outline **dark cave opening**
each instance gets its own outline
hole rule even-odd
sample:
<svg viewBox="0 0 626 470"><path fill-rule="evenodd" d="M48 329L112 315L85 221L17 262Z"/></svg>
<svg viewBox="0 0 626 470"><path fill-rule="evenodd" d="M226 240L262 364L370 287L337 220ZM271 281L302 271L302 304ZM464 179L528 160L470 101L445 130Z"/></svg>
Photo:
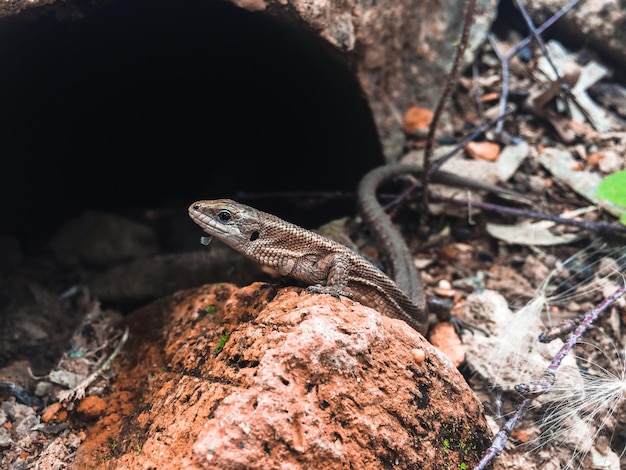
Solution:
<svg viewBox="0 0 626 470"><path fill-rule="evenodd" d="M116 212L135 207L153 207L177 201L184 214L190 201L203 198L233 197L242 192L259 194L318 191L353 191L364 172L384 162L372 115L354 74L334 49L312 32L265 13L252 13L220 1L126 0L107 3L80 17L59 19L52 8L40 16L22 15L3 19L0 25L0 134L0 152L3 161L2 228L11 235L36 239L87 208ZM353 210L354 201L348 197L338 200L330 199L307 211L292 198L264 198L247 202L306 226L314 226Z"/></svg>

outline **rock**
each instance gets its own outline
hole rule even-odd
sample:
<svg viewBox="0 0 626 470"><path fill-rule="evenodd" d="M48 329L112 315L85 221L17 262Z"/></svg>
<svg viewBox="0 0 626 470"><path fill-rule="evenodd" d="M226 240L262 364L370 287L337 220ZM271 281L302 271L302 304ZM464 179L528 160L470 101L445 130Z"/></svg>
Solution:
<svg viewBox="0 0 626 470"><path fill-rule="evenodd" d="M238 285L244 285L257 280L268 280L271 276L265 275L258 264L216 241L208 250L150 256L115 266L95 276L87 283L92 295L107 305L113 305L126 311L130 311L162 297L180 290L226 279Z"/></svg>
<svg viewBox="0 0 626 470"><path fill-rule="evenodd" d="M3 449L8 448L13 444L13 440L11 438L10 433L6 428L2 427L0 427L0 448Z"/></svg>
<svg viewBox="0 0 626 470"><path fill-rule="evenodd" d="M80 415L82 419L87 420L93 420L99 418L103 414L106 409L106 402L101 398L97 396L88 396L81 401L75 411Z"/></svg>
<svg viewBox="0 0 626 470"><path fill-rule="evenodd" d="M626 13L622 3L618 0L599 0L591 2L580 2L551 28L553 33L557 38L561 37L565 40L572 38L585 38L585 43L602 54L609 57L618 64L624 63L626 59L626 32L622 26L626 18ZM555 14L569 2L565 0L532 0L524 4L535 25L539 26Z"/></svg>
<svg viewBox="0 0 626 470"><path fill-rule="evenodd" d="M2 349L0 356L0 379L12 381L21 386L28 388L33 380L28 372L29 368L35 376L47 374L64 352L72 330L80 323L85 315L86 308L80 297L71 300L61 298L57 293L23 275L0 275L0 305L2 305L2 319L7 326L0 328L0 342ZM51 272L45 275L52 276Z"/></svg>
<svg viewBox="0 0 626 470"><path fill-rule="evenodd" d="M447 357L402 321L388 318L349 299L313 294L295 286L277 290L268 284L256 283L238 290L231 284L206 285L199 288L182 291L132 313L128 318L131 336L116 365L117 375L107 402L106 414L88 428L86 440L78 450L74 468L92 468L105 458L111 468L205 469L346 468L348 461L353 468L456 468L475 465L493 437L485 421L482 405Z"/></svg>
<svg viewBox="0 0 626 470"><path fill-rule="evenodd" d="M462 342L455 330L453 324L449 322L437 322L432 328L429 335L429 339L432 344L445 353L447 357L451 360L455 367L461 366L465 359L465 350Z"/></svg>
<svg viewBox="0 0 626 470"><path fill-rule="evenodd" d="M498 144L491 142L478 142L474 141L469 143L465 146L465 150L472 158L482 160L492 161L492 162L497 160L500 153L500 147Z"/></svg>
<svg viewBox="0 0 626 470"><path fill-rule="evenodd" d="M150 228L137 222L117 215L92 211L89 211L63 225L50 243L51 248L58 260L66 265L109 266L140 258L156 253L158 249L157 237Z"/></svg>
<svg viewBox="0 0 626 470"><path fill-rule="evenodd" d="M55 402L48 406L44 411L41 416L41 420L45 423L47 423L53 420L58 414L61 409L61 403L57 402Z"/></svg>

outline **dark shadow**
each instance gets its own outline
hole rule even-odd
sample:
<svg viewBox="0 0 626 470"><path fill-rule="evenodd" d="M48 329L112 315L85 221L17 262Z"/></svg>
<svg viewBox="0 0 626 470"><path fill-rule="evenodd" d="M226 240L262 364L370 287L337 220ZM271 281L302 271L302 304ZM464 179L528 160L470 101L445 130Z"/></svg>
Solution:
<svg viewBox="0 0 626 470"><path fill-rule="evenodd" d="M120 211L133 207L156 207L176 201L185 213L187 204L199 198L232 197L242 192L353 191L362 174L383 161L374 123L355 76L328 44L303 27L295 27L267 14L246 12L225 2L201 0L126 0L113 2L81 18L56 20L53 9L33 20L32 14L5 19L0 24L0 153L2 161L2 228L19 236L40 237L85 208ZM303 212L293 201L263 199L247 201L311 227L353 209L354 200L344 197Z"/></svg>

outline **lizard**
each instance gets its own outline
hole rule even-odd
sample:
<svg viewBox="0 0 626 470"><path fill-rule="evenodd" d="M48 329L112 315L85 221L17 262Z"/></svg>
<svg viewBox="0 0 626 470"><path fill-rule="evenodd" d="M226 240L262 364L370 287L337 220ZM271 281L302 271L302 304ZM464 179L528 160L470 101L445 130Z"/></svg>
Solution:
<svg viewBox="0 0 626 470"><path fill-rule="evenodd" d="M212 237L216 237L227 245L264 266L272 268L284 276L289 276L309 285L308 289L313 292L349 297L388 316L403 320L424 336L428 328L428 310L421 283L410 252L401 235L392 223L378 201L376 194L378 187L394 176L405 173L421 175L421 166L401 164L389 164L374 169L363 177L358 188L359 211L386 253L384 257L390 264L390 270L395 281L365 258L345 245L270 214L230 199L200 200L191 204L187 210L191 219ZM511 191L461 177L451 173L439 171L433 175L432 182L449 185L512 195Z"/></svg>

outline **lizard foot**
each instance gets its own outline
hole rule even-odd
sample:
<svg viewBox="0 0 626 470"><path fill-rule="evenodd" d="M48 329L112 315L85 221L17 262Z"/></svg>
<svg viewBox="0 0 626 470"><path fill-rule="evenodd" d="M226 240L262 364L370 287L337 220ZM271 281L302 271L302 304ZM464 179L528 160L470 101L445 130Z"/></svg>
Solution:
<svg viewBox="0 0 626 470"><path fill-rule="evenodd" d="M478 331L482 333L486 336L490 336L487 330L451 314L452 302L448 299L442 299L438 297L433 297L428 299L428 303L429 311L436 314L438 320L442 322L449 321L453 326L459 338L462 338L463 331L468 331L474 334L474 332Z"/></svg>
<svg viewBox="0 0 626 470"><path fill-rule="evenodd" d="M320 294L329 294L337 298L342 296L354 300L354 296L350 293L343 290L339 288L331 286L324 286L319 284L306 287L309 292Z"/></svg>
<svg viewBox="0 0 626 470"><path fill-rule="evenodd" d="M458 317L451 315L449 319L459 337L462 338L463 331L470 331L474 336L474 332L477 331L483 333L486 337L490 336L489 332L485 329L477 325L471 323Z"/></svg>

